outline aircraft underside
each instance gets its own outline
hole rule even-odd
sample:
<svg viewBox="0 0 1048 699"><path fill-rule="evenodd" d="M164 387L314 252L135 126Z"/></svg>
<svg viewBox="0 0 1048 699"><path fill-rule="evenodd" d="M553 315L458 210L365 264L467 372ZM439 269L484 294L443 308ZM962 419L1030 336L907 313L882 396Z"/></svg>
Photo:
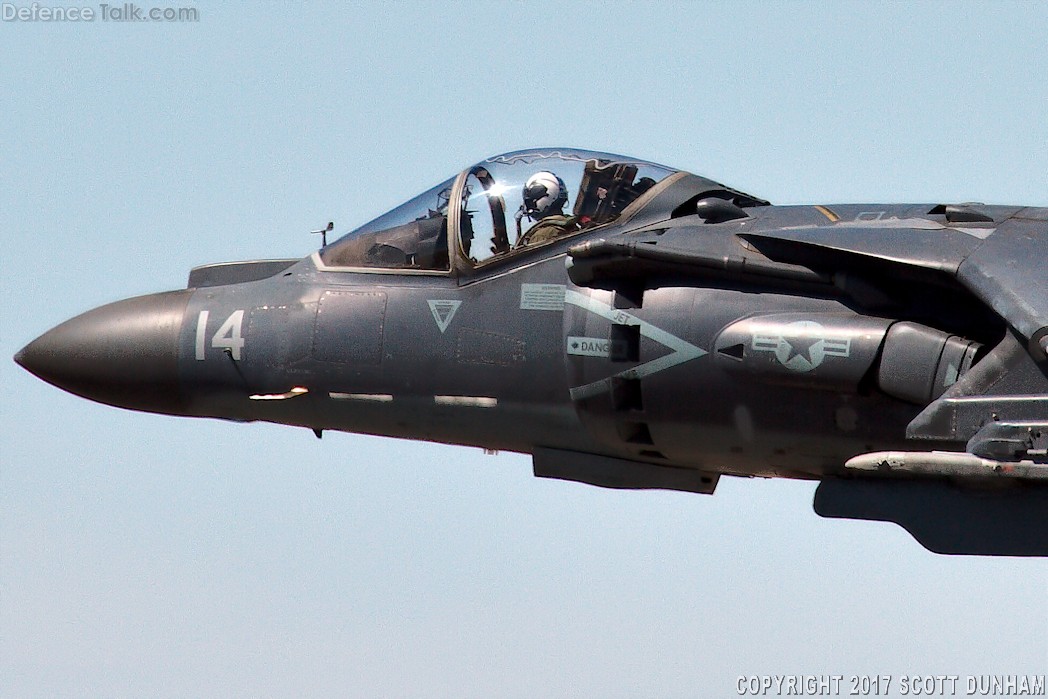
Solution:
<svg viewBox="0 0 1048 699"><path fill-rule="evenodd" d="M619 156L560 148L495 155L303 259L214 264L194 269L187 289L117 302L69 320L26 346L15 360L52 384L104 404L165 414L275 423L441 442L533 454L535 475L616 488L660 488L711 494L721 475L820 479L814 505L820 516L895 521L937 553L1048 556L1048 255L1048 209L979 205L828 205L780 207L698 176Z"/></svg>

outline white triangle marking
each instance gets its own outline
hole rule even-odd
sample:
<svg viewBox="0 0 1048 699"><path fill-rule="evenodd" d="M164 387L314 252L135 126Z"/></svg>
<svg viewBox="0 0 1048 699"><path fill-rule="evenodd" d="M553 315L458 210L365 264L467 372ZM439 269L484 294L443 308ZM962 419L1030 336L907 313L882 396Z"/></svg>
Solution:
<svg viewBox="0 0 1048 699"><path fill-rule="evenodd" d="M429 299L427 301L437 326L442 334L446 331L462 302L458 300L447 300Z"/></svg>

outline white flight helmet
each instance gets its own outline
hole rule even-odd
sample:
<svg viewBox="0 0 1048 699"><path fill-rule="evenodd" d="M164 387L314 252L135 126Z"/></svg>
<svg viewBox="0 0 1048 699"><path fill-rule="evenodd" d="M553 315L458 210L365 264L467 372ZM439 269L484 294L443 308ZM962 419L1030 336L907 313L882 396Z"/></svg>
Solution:
<svg viewBox="0 0 1048 699"><path fill-rule="evenodd" d="M525 213L532 219L537 220L553 214L561 212L568 199L567 189L562 179L551 171L540 171L529 177L523 188L523 200Z"/></svg>

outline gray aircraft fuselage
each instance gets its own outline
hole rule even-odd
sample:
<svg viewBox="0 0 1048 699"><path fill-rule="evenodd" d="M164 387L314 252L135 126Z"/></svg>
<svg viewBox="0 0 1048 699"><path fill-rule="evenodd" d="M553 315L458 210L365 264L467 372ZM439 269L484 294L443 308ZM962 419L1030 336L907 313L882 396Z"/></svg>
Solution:
<svg viewBox="0 0 1048 699"><path fill-rule="evenodd" d="M608 154L548 149L495 156L418 198L415 209L396 210L304 259L208 265L191 272L189 288L116 302L73 318L28 344L15 360L38 376L77 395L119 407L175 415L275 423L447 443L534 454L535 474L621 488L667 488L712 494L720 474L823 479L815 508L823 515L897 521L935 551L1046 556L1046 533L1014 543L1014 528L1044 527L1048 434L1048 209L942 204L776 206L703 178ZM572 232L540 245L527 245L520 228L514 240L511 208L525 174L552 171L575 197ZM1004 511L1012 518L993 535L956 533L943 520L999 521ZM517 217L523 227L539 216L522 205Z"/></svg>

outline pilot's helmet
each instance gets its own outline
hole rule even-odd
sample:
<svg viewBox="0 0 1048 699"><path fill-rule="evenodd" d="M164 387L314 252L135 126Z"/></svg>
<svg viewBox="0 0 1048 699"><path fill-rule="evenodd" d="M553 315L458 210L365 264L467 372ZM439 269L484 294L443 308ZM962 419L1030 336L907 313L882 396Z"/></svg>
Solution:
<svg viewBox="0 0 1048 699"><path fill-rule="evenodd" d="M540 171L529 177L523 188L523 201L525 213L532 219L540 219L550 215L562 213L563 208L568 199L567 189L562 179L551 171Z"/></svg>

